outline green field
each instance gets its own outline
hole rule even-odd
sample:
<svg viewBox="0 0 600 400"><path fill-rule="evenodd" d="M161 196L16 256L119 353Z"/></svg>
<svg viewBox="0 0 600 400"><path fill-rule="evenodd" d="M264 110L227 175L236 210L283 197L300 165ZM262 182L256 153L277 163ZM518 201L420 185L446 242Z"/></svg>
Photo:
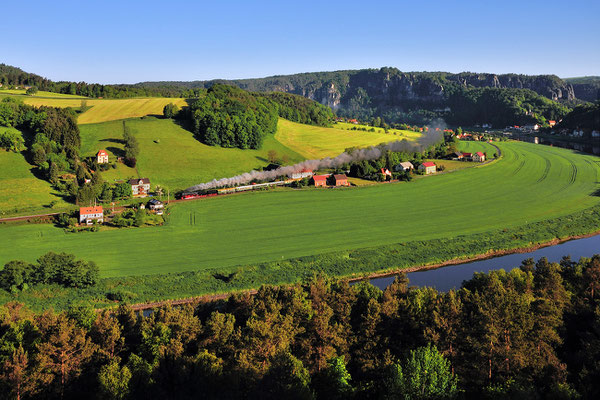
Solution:
<svg viewBox="0 0 600 400"><path fill-rule="evenodd" d="M342 153L346 148L353 147L366 147L386 142L395 141L404 139L413 140L421 135L419 134L407 131L397 131L404 132L404 136L374 132L356 131L349 131L338 128L339 123L332 128L304 125L291 122L280 118L278 126L278 130L275 136L277 140L286 146L296 151L308 159L319 159L327 157L333 157Z"/></svg>
<svg viewBox="0 0 600 400"><path fill-rule="evenodd" d="M54 193L49 183L36 177L32 172L33 167L26 160L23 154L5 151L4 149L0 149L0 218L8 214L37 212L44 210L43 206L47 206L53 201L56 203L53 209L60 209L66 207L67 203L63 201L61 197ZM10 128L0 127L1 130L15 129ZM44 212L53 212L47 207Z"/></svg>
<svg viewBox="0 0 600 400"><path fill-rule="evenodd" d="M225 177L232 176L268 165L267 155L270 150L274 150L280 159L285 155L289 163L296 163L306 158L338 156L346 147L355 146L363 147L378 144L384 141L395 140L397 136L362 132L359 134L338 129L309 126L280 119L276 136L267 136L261 150L251 150L229 149L205 145L196 140L191 133L170 120L149 117L141 119L131 119L126 122L138 139L140 146L137 171L120 164L116 170L111 169L103 174L106 180L122 179L132 176L150 177L153 184L159 184L173 190L186 188L195 184ZM122 120L102 123L81 125L82 146L81 151L84 156L94 155L101 147L107 150L112 160L122 152L123 146L119 141L122 136L123 128Z"/></svg>
<svg viewBox="0 0 600 400"><path fill-rule="evenodd" d="M498 143L503 152L503 158L486 166L423 178L412 182L339 189L280 190L263 193L252 193L181 203L171 206L167 224L161 227L103 231L92 234L69 234L49 225L0 226L0 265L11 259L26 259L31 261L47 251L65 251L98 263L103 277L163 273L257 263L335 251L430 239L453 238L457 236L487 232L567 215L599 204L600 158L559 148L515 142ZM489 144L468 142L467 146L486 149Z"/></svg>

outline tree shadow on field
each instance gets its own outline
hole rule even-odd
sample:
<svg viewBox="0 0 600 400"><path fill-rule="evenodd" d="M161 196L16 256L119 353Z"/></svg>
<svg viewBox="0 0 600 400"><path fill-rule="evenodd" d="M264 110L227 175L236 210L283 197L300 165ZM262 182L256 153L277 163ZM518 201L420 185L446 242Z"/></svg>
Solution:
<svg viewBox="0 0 600 400"><path fill-rule="evenodd" d="M125 141L122 139L112 138L109 138L105 139L98 140L101 142L107 142L119 144L125 144Z"/></svg>
<svg viewBox="0 0 600 400"><path fill-rule="evenodd" d="M117 157L125 157L125 152L123 149L115 147L110 146L106 148L106 149L112 153Z"/></svg>

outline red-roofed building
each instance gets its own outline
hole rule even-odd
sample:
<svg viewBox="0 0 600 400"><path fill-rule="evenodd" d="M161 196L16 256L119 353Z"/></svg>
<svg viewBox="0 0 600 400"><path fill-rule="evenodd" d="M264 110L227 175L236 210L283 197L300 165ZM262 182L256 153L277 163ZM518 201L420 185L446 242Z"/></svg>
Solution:
<svg viewBox="0 0 600 400"><path fill-rule="evenodd" d="M312 180L314 184L315 187L323 187L327 186L327 178L330 176L328 175L313 175Z"/></svg>
<svg viewBox="0 0 600 400"><path fill-rule="evenodd" d="M436 164L432 162L425 162L418 166L418 168L419 170L425 172L425 174L432 174L436 172Z"/></svg>
<svg viewBox="0 0 600 400"><path fill-rule="evenodd" d="M348 179L346 175L344 174L337 174L335 175L334 176L335 186L349 186Z"/></svg>
<svg viewBox="0 0 600 400"><path fill-rule="evenodd" d="M109 158L108 153L104 150L102 149L98 151L97 156L97 163L100 164L108 163L109 162Z"/></svg>
<svg viewBox="0 0 600 400"><path fill-rule="evenodd" d="M390 169L385 168L381 168L381 172L384 177L388 176L391 177L392 175L390 171L388 170Z"/></svg>
<svg viewBox="0 0 600 400"><path fill-rule="evenodd" d="M346 122L354 124L358 124L359 122L355 119L350 119Z"/></svg>
<svg viewBox="0 0 600 400"><path fill-rule="evenodd" d="M481 162L485 161L486 157L487 156L483 153L481 152L477 152L472 155L472 160L476 162Z"/></svg>
<svg viewBox="0 0 600 400"><path fill-rule="evenodd" d="M80 216L79 221L81 223L85 223L90 226L93 222L95 220L102 223L103 221L103 206L95 206L93 207L80 207L79 212Z"/></svg>
<svg viewBox="0 0 600 400"><path fill-rule="evenodd" d="M471 160L472 158L472 153L463 152L462 154L464 158L464 159Z"/></svg>
<svg viewBox="0 0 600 400"><path fill-rule="evenodd" d="M548 123L550 127L552 127L556 125L556 121L554 120L549 120Z"/></svg>

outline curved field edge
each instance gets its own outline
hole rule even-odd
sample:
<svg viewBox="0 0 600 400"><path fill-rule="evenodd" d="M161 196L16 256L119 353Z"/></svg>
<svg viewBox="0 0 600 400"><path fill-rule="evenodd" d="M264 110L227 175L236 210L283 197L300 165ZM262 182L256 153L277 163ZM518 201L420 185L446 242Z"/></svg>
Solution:
<svg viewBox="0 0 600 400"><path fill-rule="evenodd" d="M406 242L349 251L341 251L280 261L225 268L218 268L187 272L133 276L117 278L104 278L94 287L86 289L67 289L49 285L13 295L6 292L0 293L0 303L11 301L23 302L36 311L40 311L50 307L61 310L74 306L84 305L99 308L111 307L120 304L110 299L119 298L125 302L135 304L189 298L206 295L217 295L255 289L263 285L293 284L307 280L318 273L346 279L366 277L376 274L387 274L415 268L436 265L451 261L469 260L478 257L540 246L560 240L565 240L600 232L600 204L591 208L563 217L480 234L474 234L445 239Z"/></svg>

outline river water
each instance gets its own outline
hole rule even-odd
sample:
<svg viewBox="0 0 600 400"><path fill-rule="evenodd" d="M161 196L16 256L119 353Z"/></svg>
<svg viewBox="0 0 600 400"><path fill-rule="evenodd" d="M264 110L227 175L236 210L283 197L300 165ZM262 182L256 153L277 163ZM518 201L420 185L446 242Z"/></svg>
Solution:
<svg viewBox="0 0 600 400"><path fill-rule="evenodd" d="M471 278L475 272L486 272L497 269L511 270L520 266L522 260L529 258L539 259L545 257L551 262L559 262L563 256L570 255L573 261L577 261L582 257L591 257L595 254L600 254L600 234L592 237L568 241L557 245L546 247L527 253L518 253L477 261L410 273L406 274L411 286L435 288L439 291L446 291L460 288L462 282ZM371 283L383 290L396 278L391 276L380 278L370 279Z"/></svg>

